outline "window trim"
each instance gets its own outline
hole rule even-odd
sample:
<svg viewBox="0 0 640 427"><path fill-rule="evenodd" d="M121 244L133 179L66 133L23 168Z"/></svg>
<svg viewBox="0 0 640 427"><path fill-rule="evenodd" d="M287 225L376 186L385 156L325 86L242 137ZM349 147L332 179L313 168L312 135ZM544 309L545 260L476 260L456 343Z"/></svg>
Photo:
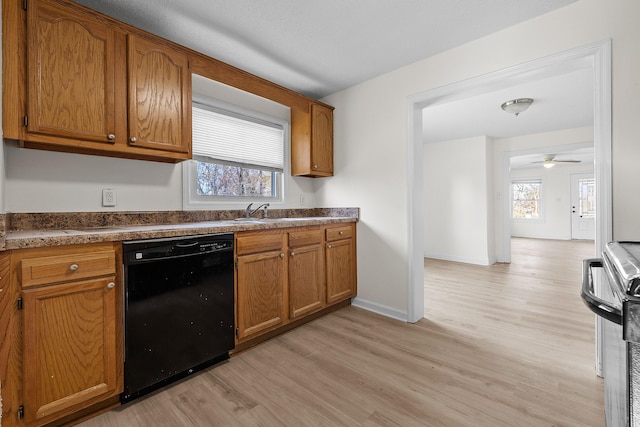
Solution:
<svg viewBox="0 0 640 427"><path fill-rule="evenodd" d="M193 94L193 102L207 105L220 110L226 110L235 114L273 123L283 127L283 151L284 161L282 174L276 185L279 186L279 195L275 198L259 198L247 196L201 196L197 194L196 186L197 180L197 163L200 157L195 155L193 160L182 161L183 191L183 210L231 209L245 209L249 203L269 203L271 208L281 209L287 207L288 203L289 183L287 178L290 174L290 121L286 120L243 107L200 95Z"/></svg>
<svg viewBox="0 0 640 427"><path fill-rule="evenodd" d="M544 188L545 186L543 177L532 177L528 178L522 177L523 178L511 179L510 186L510 220L516 222L523 222L527 223L544 222ZM513 190L513 185L516 183L540 183L540 195L538 204L539 218L513 218L513 207L514 203Z"/></svg>

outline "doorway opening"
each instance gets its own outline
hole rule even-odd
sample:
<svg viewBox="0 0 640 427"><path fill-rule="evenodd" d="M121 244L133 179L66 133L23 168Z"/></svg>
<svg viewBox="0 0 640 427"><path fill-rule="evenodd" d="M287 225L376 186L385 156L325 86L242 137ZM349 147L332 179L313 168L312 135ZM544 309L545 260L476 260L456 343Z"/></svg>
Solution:
<svg viewBox="0 0 640 427"><path fill-rule="evenodd" d="M597 222L595 240L597 253L612 237L611 192L611 41L607 40L574 49L500 71L410 96L407 101L408 116L407 177L408 199L408 245L409 259L408 310L407 317L409 322L418 322L424 315L424 184L423 109L441 103L468 97L470 93L476 94L515 84L523 79L556 70L560 67L588 65L593 75L594 122L593 126L594 164L597 197L596 210ZM494 228L494 234L489 237L494 244L494 251L497 261L510 262L510 242L511 236L509 224L501 219L507 216L507 205L503 204L502 210L493 212L499 219ZM508 156L504 152L502 162L503 168L495 167L504 177ZM496 182L506 182L502 178ZM502 196L507 193L503 189Z"/></svg>

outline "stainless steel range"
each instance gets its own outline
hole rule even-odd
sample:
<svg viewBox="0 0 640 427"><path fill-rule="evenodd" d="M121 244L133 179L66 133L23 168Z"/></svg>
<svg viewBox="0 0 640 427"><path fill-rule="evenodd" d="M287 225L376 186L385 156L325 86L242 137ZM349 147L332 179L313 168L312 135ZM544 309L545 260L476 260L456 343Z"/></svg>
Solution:
<svg viewBox="0 0 640 427"><path fill-rule="evenodd" d="M613 242L608 244L602 254L602 258L583 260L583 279L581 296L589 308L599 316L611 321L604 322L603 341L602 346L603 350L605 386L605 405L607 425L611 427L626 426L640 427L640 242Z"/></svg>

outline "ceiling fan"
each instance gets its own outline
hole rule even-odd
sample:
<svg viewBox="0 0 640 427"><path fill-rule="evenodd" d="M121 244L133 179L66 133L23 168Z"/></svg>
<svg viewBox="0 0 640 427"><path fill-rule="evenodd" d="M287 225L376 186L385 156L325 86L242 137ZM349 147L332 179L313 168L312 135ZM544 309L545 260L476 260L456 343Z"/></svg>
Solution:
<svg viewBox="0 0 640 427"><path fill-rule="evenodd" d="M581 163L581 160L555 160L555 154L545 154L542 161L531 162L534 163L543 163L544 168L549 168L553 167L556 163Z"/></svg>

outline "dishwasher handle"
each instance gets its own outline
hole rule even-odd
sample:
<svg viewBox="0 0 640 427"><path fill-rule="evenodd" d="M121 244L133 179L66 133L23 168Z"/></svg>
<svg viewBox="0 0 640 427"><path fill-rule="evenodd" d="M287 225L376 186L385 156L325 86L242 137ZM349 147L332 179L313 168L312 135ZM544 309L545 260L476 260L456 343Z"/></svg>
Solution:
<svg viewBox="0 0 640 427"><path fill-rule="evenodd" d="M199 242L195 241L196 242L180 243L176 243L175 246L179 248L189 248L194 247L199 245Z"/></svg>
<svg viewBox="0 0 640 427"><path fill-rule="evenodd" d="M623 321L621 309L614 306L610 303L596 296L595 293L593 279L592 268L599 268L603 267L602 259L596 258L583 260L581 297L589 309L597 315L622 326Z"/></svg>

